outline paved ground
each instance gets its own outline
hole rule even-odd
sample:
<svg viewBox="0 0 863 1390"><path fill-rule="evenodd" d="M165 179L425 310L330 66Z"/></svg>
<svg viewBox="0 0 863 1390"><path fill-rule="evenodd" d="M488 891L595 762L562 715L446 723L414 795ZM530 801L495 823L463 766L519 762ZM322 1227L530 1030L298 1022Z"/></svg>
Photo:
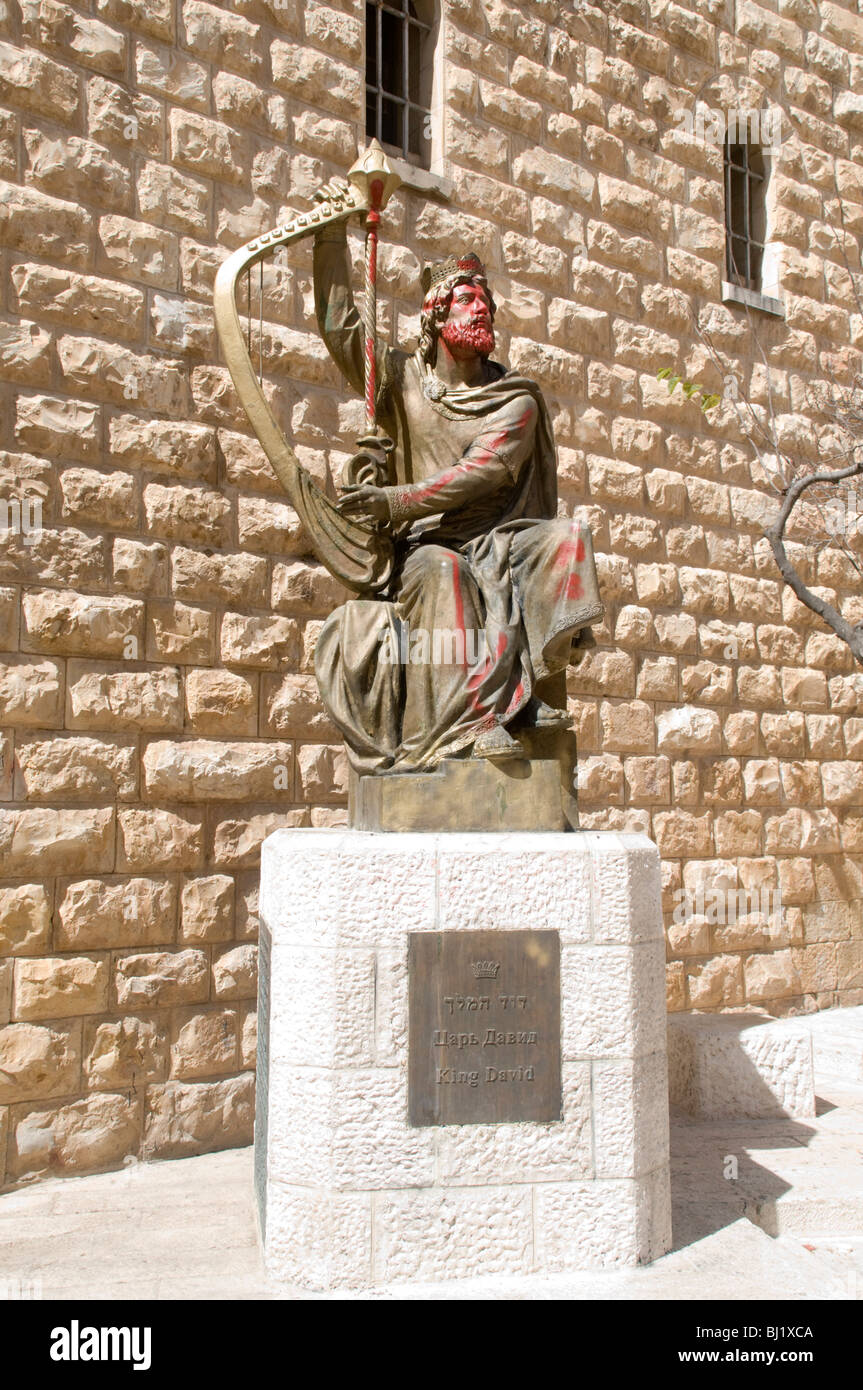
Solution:
<svg viewBox="0 0 863 1390"><path fill-rule="evenodd" d="M819 1084L819 1115L814 1121L674 1122L673 1136L674 1251L646 1269L565 1276L541 1281L503 1280L450 1284L446 1290L417 1286L383 1290L380 1298L633 1299L863 1299L863 1085L850 1080ZM47 1182L0 1197L0 1297L208 1299L308 1298L301 1290L270 1285L261 1266L252 1196L250 1148L190 1159L133 1166L118 1173ZM731 1159L737 1160L737 1177L723 1177Z"/></svg>

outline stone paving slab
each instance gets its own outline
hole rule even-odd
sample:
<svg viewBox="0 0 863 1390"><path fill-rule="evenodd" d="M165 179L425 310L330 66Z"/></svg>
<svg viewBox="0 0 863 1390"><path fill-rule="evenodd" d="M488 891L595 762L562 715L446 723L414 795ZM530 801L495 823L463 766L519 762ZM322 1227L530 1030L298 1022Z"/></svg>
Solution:
<svg viewBox="0 0 863 1390"><path fill-rule="evenodd" d="M672 1123L674 1250L647 1268L535 1278L457 1281L444 1286L404 1285L348 1296L353 1299L416 1300L673 1299L802 1300L863 1299L863 1087L840 1083L821 1089L816 1119L698 1123L684 1118ZM43 1298L196 1300L339 1299L343 1294L316 1295L267 1281L260 1256L252 1190L252 1149L236 1149L195 1158L148 1164L97 1176L53 1180L0 1197L0 1298L40 1279ZM738 1157L737 1182L721 1176L726 1155Z"/></svg>

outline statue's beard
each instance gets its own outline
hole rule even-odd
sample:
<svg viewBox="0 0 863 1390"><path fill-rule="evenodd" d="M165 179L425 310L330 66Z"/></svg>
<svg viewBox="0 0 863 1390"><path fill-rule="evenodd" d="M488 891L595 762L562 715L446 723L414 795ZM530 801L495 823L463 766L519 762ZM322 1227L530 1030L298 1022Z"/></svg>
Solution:
<svg viewBox="0 0 863 1390"><path fill-rule="evenodd" d="M483 357L488 357L494 349L495 341L493 329L482 323L458 323L446 321L441 328L440 336L450 349L468 349Z"/></svg>

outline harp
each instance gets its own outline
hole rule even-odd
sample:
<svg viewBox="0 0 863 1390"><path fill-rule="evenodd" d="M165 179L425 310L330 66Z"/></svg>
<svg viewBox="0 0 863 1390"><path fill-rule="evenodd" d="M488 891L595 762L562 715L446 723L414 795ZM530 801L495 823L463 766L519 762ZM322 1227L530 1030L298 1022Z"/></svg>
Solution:
<svg viewBox="0 0 863 1390"><path fill-rule="evenodd" d="M274 415L263 391L264 266L280 249L313 234L318 228L356 214L366 214L367 233L363 319L366 336L366 422L370 435L360 443L367 443L375 430L376 266L378 215L401 180L390 168L380 145L374 140L348 172L346 189L327 187L326 200L237 249L222 263L215 280L214 309L217 333L239 400L266 455L308 535L317 558L335 578L357 594L374 594L385 587L392 573L393 547L387 531L379 525L343 516L300 463ZM253 282L256 278L260 300L257 355L253 343ZM244 284L247 321L245 331L240 318Z"/></svg>

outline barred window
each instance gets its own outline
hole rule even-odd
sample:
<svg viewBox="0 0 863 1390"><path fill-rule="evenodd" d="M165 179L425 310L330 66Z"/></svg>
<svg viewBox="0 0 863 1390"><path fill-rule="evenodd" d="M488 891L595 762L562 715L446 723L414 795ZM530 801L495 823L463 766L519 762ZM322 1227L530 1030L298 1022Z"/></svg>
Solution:
<svg viewBox="0 0 863 1390"><path fill-rule="evenodd" d="M436 19L434 0L366 0L366 133L403 158L428 167L430 160L430 116Z"/></svg>
<svg viewBox="0 0 863 1390"><path fill-rule="evenodd" d="M734 285L757 292L761 292L766 228L766 172L763 152L760 146L749 143L734 143L726 138L724 149L725 185L726 267L728 281Z"/></svg>

